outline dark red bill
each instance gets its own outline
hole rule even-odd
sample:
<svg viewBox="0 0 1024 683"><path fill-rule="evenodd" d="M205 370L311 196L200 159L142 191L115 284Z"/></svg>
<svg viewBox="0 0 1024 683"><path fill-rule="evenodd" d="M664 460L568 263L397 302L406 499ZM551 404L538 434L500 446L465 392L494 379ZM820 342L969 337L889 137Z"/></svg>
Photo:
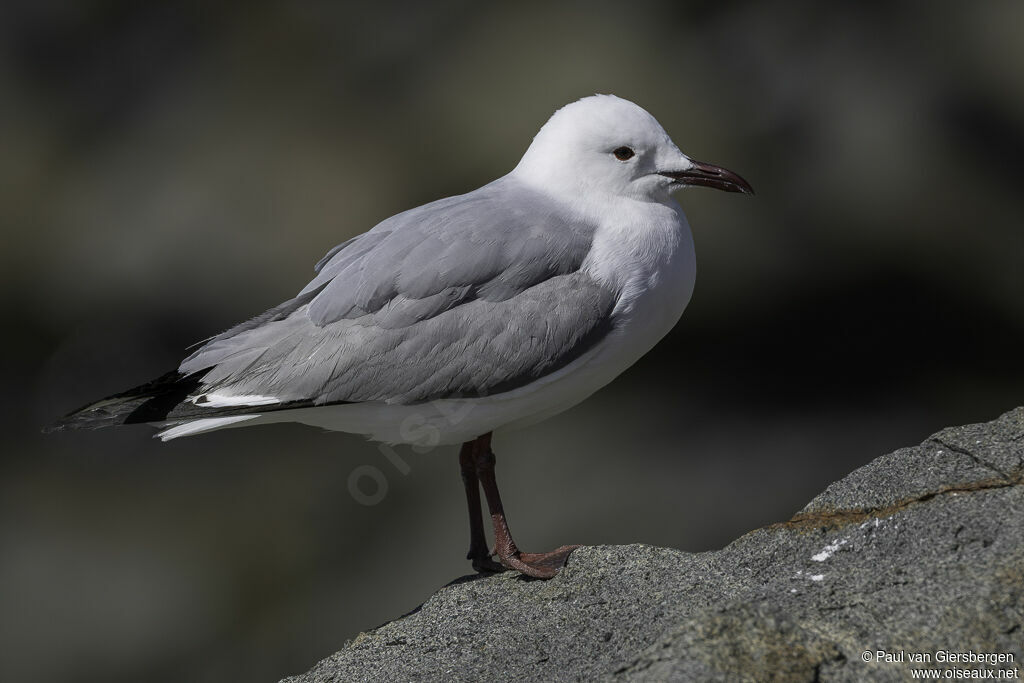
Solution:
<svg viewBox="0 0 1024 683"><path fill-rule="evenodd" d="M682 171L660 171L659 174L670 178L681 185L710 187L728 192L738 192L753 195L754 191L750 184L737 174L724 168L703 162L693 161L692 167Z"/></svg>

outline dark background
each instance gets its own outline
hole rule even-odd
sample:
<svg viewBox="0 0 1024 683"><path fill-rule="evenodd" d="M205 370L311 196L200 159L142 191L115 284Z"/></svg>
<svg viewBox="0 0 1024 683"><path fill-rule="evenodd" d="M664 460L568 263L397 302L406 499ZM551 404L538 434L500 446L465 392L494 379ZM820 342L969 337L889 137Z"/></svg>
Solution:
<svg viewBox="0 0 1024 683"><path fill-rule="evenodd" d="M0 679L11 681L264 681L304 670L360 631L410 610L439 586L467 572L465 513L454 448L419 455L401 448L402 469L362 438L291 425L232 430L161 445L146 427L42 436L39 427L87 400L142 382L174 366L186 346L293 295L326 249L402 209L479 186L512 168L538 128L557 107L592 92L614 92L651 110L687 154L737 170L758 189L754 199L697 189L680 196L694 229L700 268L694 300L675 332L614 384L582 405L538 427L497 437L499 471L513 528L526 550L565 544L650 543L697 551L720 547L744 532L791 515L831 481L883 452L920 441L944 425L986 420L1021 403L1024 374L1024 241L1021 230L1024 141L1024 4L1017 2L667 2L528 4L377 2L361 10L335 3L179 4L22 1L0 8L0 220L3 226L3 457L0 475ZM359 505L348 491L349 474L360 464L379 468L389 485L379 505Z"/></svg>

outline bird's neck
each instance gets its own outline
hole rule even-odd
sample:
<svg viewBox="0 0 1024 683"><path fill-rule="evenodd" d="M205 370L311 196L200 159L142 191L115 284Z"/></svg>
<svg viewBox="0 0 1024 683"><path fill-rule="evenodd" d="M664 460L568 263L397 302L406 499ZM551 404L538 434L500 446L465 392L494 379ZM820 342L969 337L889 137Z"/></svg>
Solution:
<svg viewBox="0 0 1024 683"><path fill-rule="evenodd" d="M666 306L681 313L692 293L696 270L694 249L691 232L685 217L679 208L655 203L639 202L632 206L622 206L618 212L609 212L599 224L591 249L582 267L593 278L619 294L618 313L627 314L639 297L652 295L664 301Z"/></svg>

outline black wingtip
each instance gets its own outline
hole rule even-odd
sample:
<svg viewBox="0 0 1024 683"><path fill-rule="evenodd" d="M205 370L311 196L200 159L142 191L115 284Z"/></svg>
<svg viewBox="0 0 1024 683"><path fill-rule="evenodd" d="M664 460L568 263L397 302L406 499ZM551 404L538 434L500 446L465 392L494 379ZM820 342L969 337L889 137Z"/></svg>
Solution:
<svg viewBox="0 0 1024 683"><path fill-rule="evenodd" d="M205 371L186 375L177 371L171 371L151 381L128 390L93 402L66 415L53 423L43 427L42 433L46 434L63 431L83 429L97 429L128 424L158 422L165 419L170 411L186 399L198 386Z"/></svg>

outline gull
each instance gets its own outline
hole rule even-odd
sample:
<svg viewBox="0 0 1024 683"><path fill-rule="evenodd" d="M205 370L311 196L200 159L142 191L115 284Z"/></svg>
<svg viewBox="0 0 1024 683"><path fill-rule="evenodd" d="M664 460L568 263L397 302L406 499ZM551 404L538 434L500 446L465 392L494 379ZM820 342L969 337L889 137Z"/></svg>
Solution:
<svg viewBox="0 0 1024 683"><path fill-rule="evenodd" d="M459 459L469 511L470 547L467 557L478 572L512 569L535 578L553 578L577 546L568 544L548 553L522 553L512 539L496 482L492 432L531 425L578 404L627 369L673 328L690 300L695 280L695 251L687 218L671 194L689 185L753 194L751 186L734 172L684 156L651 113L615 95L591 95L562 107L544 124L512 172L467 194L441 199L398 214L331 249L315 266L315 276L295 297L206 341L174 370L150 382L83 407L51 428L94 428L136 423L157 425L162 441L228 428L290 421L364 436L379 442L433 446L462 444ZM493 526L494 550L487 546L479 489L483 489Z"/></svg>

